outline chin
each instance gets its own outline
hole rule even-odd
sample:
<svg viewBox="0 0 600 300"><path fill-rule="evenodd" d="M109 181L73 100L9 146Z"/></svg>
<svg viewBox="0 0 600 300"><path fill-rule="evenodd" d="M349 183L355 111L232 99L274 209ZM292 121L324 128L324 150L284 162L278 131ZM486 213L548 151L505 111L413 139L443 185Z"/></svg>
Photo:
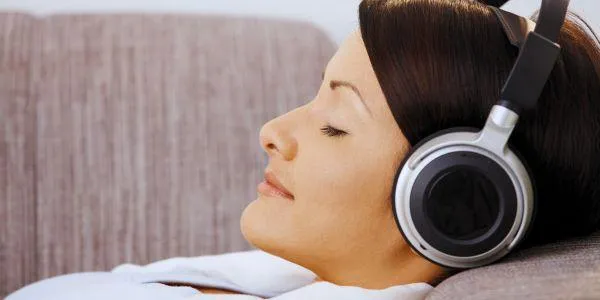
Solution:
<svg viewBox="0 0 600 300"><path fill-rule="evenodd" d="M256 230L254 230L252 213L253 209L252 206L256 204L257 199L246 206L242 213L240 220L240 229L243 236L247 242L256 247L258 246L253 242L255 239L255 235Z"/></svg>
<svg viewBox="0 0 600 300"><path fill-rule="evenodd" d="M286 259L286 254L293 250L293 242L290 246L289 239L293 235L286 232L286 224L280 222L285 220L283 219L268 213L272 210L265 206L259 199L250 203L244 210L241 216L240 223L240 230L246 241L256 248L266 252Z"/></svg>
<svg viewBox="0 0 600 300"><path fill-rule="evenodd" d="M272 237L273 225L269 224L268 217L265 212L263 205L261 205L260 200L257 199L249 204L244 210L241 216L240 223L240 229L243 236L248 243L255 247L268 252L268 245L273 244L275 239Z"/></svg>

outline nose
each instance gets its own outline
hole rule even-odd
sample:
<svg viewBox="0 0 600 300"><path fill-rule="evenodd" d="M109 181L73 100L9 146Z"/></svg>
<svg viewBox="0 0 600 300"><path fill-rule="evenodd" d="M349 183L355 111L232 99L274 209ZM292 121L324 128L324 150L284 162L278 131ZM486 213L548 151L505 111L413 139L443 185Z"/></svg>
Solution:
<svg viewBox="0 0 600 300"><path fill-rule="evenodd" d="M264 151L268 154L270 158L279 157L287 161L293 160L296 155L297 149L298 148L297 141L292 132L293 129L288 119L287 121L288 114L285 114L268 122L260 129L260 144Z"/></svg>

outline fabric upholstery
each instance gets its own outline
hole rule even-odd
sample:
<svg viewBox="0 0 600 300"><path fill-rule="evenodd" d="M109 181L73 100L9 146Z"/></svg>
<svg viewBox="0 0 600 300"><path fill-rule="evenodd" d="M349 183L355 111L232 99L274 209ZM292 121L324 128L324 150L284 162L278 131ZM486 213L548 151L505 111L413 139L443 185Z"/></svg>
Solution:
<svg viewBox="0 0 600 300"><path fill-rule="evenodd" d="M579 238L515 252L502 262L489 266L462 272L447 279L441 283L428 295L427 300L455 299L471 300L488 299L525 299L529 300L546 299L600 299L600 231L590 237Z"/></svg>
<svg viewBox="0 0 600 300"><path fill-rule="evenodd" d="M11 116L0 120L0 195L9 195L0 212L3 233L0 239L0 259L11 260L9 268L0 268L0 296L33 281L65 273L107 270L121 263L143 264L175 256L195 256L250 249L239 231L239 218L244 207L256 197L256 185L261 181L267 160L259 144L258 133L265 122L311 100L318 88L322 70L336 48L324 33L308 23L199 15L60 15L36 19L17 14L0 14L0 63L2 80L0 84L0 109Z"/></svg>
<svg viewBox="0 0 600 300"><path fill-rule="evenodd" d="M34 148L35 104L31 98L29 53L33 48L33 42L31 38L33 31L33 23L30 17L18 13L0 17L0 299L7 291L17 289L22 283L36 280L35 231L35 193Z"/></svg>

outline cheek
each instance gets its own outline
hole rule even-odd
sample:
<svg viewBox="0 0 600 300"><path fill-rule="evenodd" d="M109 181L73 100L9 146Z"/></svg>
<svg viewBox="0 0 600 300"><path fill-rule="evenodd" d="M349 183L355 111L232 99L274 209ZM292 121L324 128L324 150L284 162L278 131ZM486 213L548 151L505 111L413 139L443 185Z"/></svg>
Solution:
<svg viewBox="0 0 600 300"><path fill-rule="evenodd" d="M367 141L357 141L346 143L339 141L341 146L334 147L332 146L310 147L299 160L294 169L295 186L303 198L307 198L307 201L316 202L309 199L320 199L324 203L332 202L338 204L344 203L349 204L345 199L350 199L359 197L366 200L364 197L379 198L383 195L389 196L394 175L398 152L386 149L381 144L375 145Z"/></svg>
<svg viewBox="0 0 600 300"><path fill-rule="evenodd" d="M368 221L391 212L389 202L389 198L394 174L393 161L393 155L390 160L382 158L389 156L382 152L365 145L349 145L345 143L345 147L320 147L306 152L302 162L299 161L295 169L297 198L293 211L298 223L310 218L311 222L303 222L302 226L310 226L311 230L320 230L322 234L326 234L329 229L331 235L339 235L339 229L343 229L346 235L359 235L374 222Z"/></svg>

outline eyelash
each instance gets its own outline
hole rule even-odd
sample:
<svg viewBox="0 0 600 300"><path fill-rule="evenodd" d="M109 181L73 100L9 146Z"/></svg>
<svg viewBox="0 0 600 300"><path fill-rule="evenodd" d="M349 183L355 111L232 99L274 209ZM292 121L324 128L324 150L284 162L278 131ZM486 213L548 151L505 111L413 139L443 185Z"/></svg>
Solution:
<svg viewBox="0 0 600 300"><path fill-rule="evenodd" d="M329 125L327 125L321 128L321 132L328 136L335 137L340 137L348 134L348 133L342 130L337 129Z"/></svg>

